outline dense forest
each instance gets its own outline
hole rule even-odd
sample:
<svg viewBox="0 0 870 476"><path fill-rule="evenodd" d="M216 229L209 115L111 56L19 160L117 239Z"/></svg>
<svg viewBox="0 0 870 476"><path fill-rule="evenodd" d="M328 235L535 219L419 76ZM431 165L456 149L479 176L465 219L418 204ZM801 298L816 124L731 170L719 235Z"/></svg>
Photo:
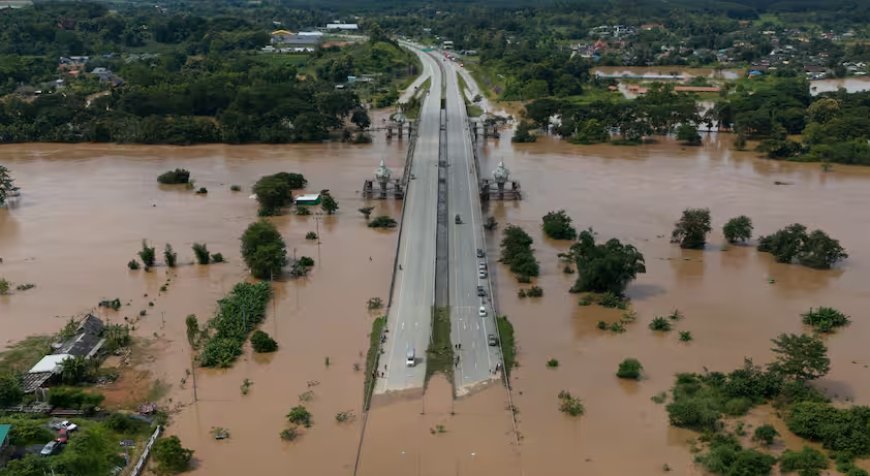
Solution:
<svg viewBox="0 0 870 476"><path fill-rule="evenodd" d="M363 99L383 106L396 100L395 82L416 72L415 57L382 35L373 36L370 41L341 46L327 46L309 54L263 54L258 51L270 42L270 32L276 25L302 27L317 25L329 18L314 11L276 10L265 20L252 11L231 16L215 11L203 16L155 9L133 9L122 14L95 3L47 3L0 13L0 93L6 95L0 106L0 142L48 141L73 142L82 141L185 144L209 142L287 142L324 140L362 106ZM337 90L335 86L353 75L376 74L377 84L364 93L354 89Z"/></svg>

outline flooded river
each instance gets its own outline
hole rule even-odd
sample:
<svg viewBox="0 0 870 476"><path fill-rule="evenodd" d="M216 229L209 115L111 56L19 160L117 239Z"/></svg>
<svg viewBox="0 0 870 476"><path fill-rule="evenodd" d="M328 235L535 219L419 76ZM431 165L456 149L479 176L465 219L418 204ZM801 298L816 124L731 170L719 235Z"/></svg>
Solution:
<svg viewBox="0 0 870 476"><path fill-rule="evenodd" d="M853 316L853 325L827 338L833 370L818 383L837 399L870 405L870 373L865 345L870 329L863 317L870 294L870 252L863 248L870 225L870 170L838 166L824 174L817 164L774 163L730 150L729 138L707 138L703 147L688 149L667 141L643 147L575 146L546 137L533 144L512 145L507 135L487 145L482 170L489 171L502 159L526 191L523 202L494 202L488 207L501 223L521 224L534 238L544 298L519 300L515 281L504 268L493 266L500 310L514 322L519 348L512 397L518 411L519 446L513 433L507 392L497 385L465 399L452 401L446 380L434 378L425 396L377 402L370 414L359 460L363 376L353 365L363 365L372 315L364 307L369 296L386 298L397 233L370 230L356 210L365 204L357 191L381 158L398 174L407 144L378 137L372 146L339 145L154 147L40 144L0 146L0 162L10 168L24 192L19 208L0 210L0 275L16 283L35 282L37 288L0 298L0 348L31 334L55 332L69 316L91 311L100 299L117 297L130 306L100 314L116 323L147 310L137 325L137 334L152 341L153 359L143 368L171 387L163 402L175 410L169 430L195 451L196 475L285 474L350 475L357 463L360 475L569 475L655 474L666 464L677 474L697 474L687 442L694 434L669 427L665 408L649 398L669 388L677 371L731 370L748 357L764 363L771 357L769 340L781 332L801 332L799 314L811 306L832 305ZM335 217L275 217L291 253L310 256L318 263L308 279L275 283L276 296L263 327L278 340L280 351L265 357L246 355L229 371L197 371L197 404L187 374L190 356L184 333L184 317L193 312L203 320L212 314L216 300L246 276L237 238L257 214L249 188L259 176L279 171L302 172L313 190L330 189L342 208ZM597 321L618 319L619 313L579 305L555 255L569 244L544 239L539 220L547 211L565 208L579 228L593 227L603 241L613 236L636 245L646 257L648 271L627 289L640 318L621 335L599 331ZM779 264L750 247L722 248L721 224L740 213L752 217L758 235L797 221L823 229L841 242L851 256L838 270L820 271ZM682 251L667 240L674 221L685 207L710 207L715 230L705 251ZM160 266L148 273L126 269L144 237L161 249L171 242L183 264L173 271ZM296 442L284 443L277 436L287 426L285 415L309 389L314 423ZM686 316L675 329L692 331L694 342L679 343L676 332L655 336L646 326L653 316L668 313L676 307ZM187 168L208 196L158 186L155 176L172 167ZM230 262L206 267L192 265L191 243L206 242L212 252L222 252ZM636 383L620 382L614 375L619 362L629 356L641 360L646 378ZM558 391L567 390L584 400L586 415L573 419L558 412ZM231 439L215 442L208 433L215 425L229 429ZM398 217L400 203L378 202L378 211ZM337 423L334 414L350 409L359 417L351 423ZM303 239L306 233L320 228L321 244ZM498 232L490 236L489 254L497 255ZM245 378L254 381L248 396L239 391ZM557 370L544 367L550 357L560 360ZM243 192L230 192L230 184L241 184ZM167 292L158 290L169 279Z"/></svg>

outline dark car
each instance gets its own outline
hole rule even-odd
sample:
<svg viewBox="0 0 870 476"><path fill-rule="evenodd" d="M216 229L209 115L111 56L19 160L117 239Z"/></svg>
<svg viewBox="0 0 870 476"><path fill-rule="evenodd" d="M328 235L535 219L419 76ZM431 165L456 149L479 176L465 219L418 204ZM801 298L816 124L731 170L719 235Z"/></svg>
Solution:
<svg viewBox="0 0 870 476"><path fill-rule="evenodd" d="M484 297L486 294L484 286L479 286L481 285L477 286L477 295L480 297Z"/></svg>
<svg viewBox="0 0 870 476"><path fill-rule="evenodd" d="M488 334L488 345L491 346L496 346L498 343L497 337L493 334L492 333Z"/></svg>
<svg viewBox="0 0 870 476"><path fill-rule="evenodd" d="M483 258L485 257L485 253L484 250L480 249L477 249L476 254L477 257L479 258Z"/></svg>

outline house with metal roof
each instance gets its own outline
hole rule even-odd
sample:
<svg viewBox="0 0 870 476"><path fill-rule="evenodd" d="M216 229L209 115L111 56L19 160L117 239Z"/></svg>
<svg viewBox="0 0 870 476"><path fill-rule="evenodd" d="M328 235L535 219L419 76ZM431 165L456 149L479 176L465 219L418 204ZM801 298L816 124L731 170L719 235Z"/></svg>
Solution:
<svg viewBox="0 0 870 476"><path fill-rule="evenodd" d="M45 384L54 376L60 373L64 361L71 358L80 357L91 359L99 352L105 342L103 335L105 325L102 320L89 313L80 323L74 335L62 343L53 346L54 352L45 356L25 374L22 377L22 388L28 393L33 392Z"/></svg>

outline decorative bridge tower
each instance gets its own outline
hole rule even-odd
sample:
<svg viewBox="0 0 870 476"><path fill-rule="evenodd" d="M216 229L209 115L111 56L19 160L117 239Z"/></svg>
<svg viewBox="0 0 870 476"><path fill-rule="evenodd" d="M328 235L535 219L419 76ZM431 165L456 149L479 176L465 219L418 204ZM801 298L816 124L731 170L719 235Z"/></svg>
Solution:
<svg viewBox="0 0 870 476"><path fill-rule="evenodd" d="M375 180L373 181L369 179L364 180L363 195L366 198L375 198L382 199L393 198L402 199L405 194L399 179L394 179L391 183L392 171L386 167L382 159L375 171ZM378 190L374 191L374 181L378 182Z"/></svg>
<svg viewBox="0 0 870 476"><path fill-rule="evenodd" d="M510 171L501 161L492 173L493 177L493 182L486 178L482 182L480 194L482 201L486 201L494 198L500 200L517 200L521 199L520 183L517 181L510 181ZM510 189L506 190L506 185L510 182Z"/></svg>

